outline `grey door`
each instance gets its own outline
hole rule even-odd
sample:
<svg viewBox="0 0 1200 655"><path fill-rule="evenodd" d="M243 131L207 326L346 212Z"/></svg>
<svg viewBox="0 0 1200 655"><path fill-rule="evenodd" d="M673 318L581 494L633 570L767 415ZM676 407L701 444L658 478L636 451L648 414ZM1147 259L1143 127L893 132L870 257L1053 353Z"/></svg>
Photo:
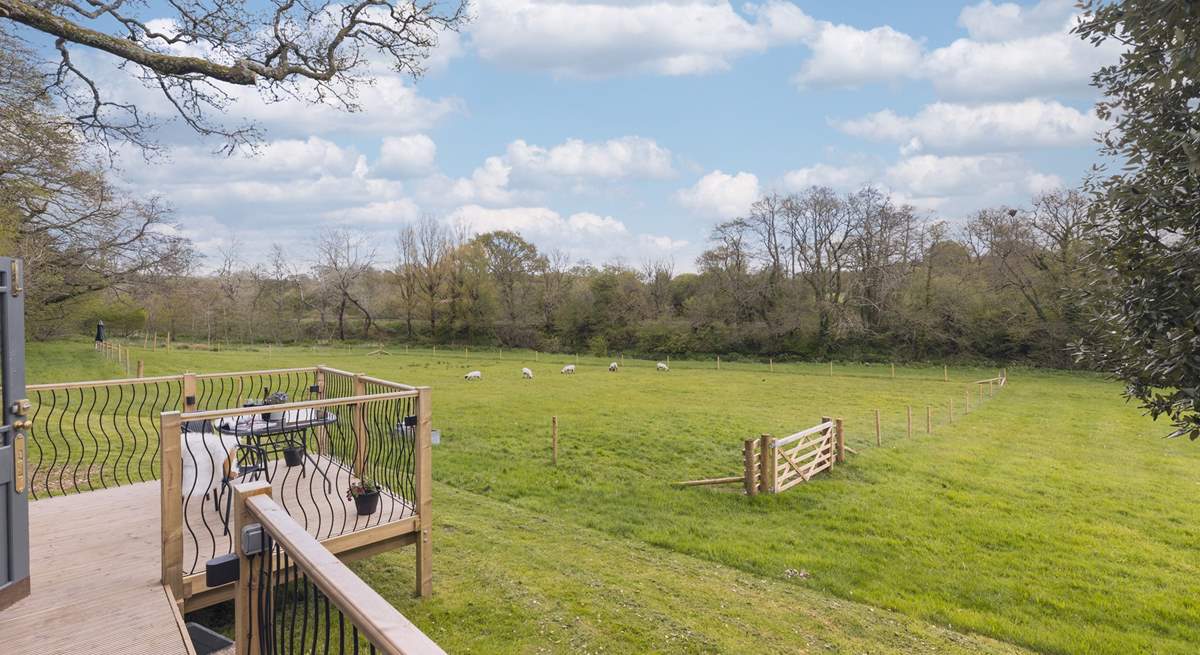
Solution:
<svg viewBox="0 0 1200 655"><path fill-rule="evenodd" d="M29 402L26 398L24 344L23 285L20 260L0 256L0 383L3 406L0 416L0 526L0 611L29 594L29 546L27 460L27 435Z"/></svg>

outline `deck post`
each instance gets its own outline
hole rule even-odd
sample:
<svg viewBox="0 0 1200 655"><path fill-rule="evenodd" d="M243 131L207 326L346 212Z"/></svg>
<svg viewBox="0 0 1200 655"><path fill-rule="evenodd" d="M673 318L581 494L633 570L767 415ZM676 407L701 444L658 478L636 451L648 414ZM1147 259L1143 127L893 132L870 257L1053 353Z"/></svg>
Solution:
<svg viewBox="0 0 1200 655"><path fill-rule="evenodd" d="M183 526L181 432L181 415L178 411L162 412L160 419L160 519L161 541L161 583L169 587L176 601L181 603L184 597L182 579L183 542L182 533Z"/></svg>
<svg viewBox="0 0 1200 655"><path fill-rule="evenodd" d="M233 486L232 513L232 530L233 548L239 559L239 577L235 584L234 606L235 616L235 655L260 655L259 632L259 622L254 620L255 598L253 592L254 581L248 556L243 552L241 538L243 527L256 522L247 507L247 500L251 497L261 495L272 496L272 485L264 480L256 482L237 484Z"/></svg>
<svg viewBox="0 0 1200 655"><path fill-rule="evenodd" d="M429 598L432 593L431 490L432 485L431 464L431 389L427 387L418 387L418 428L416 436L416 453L414 471L417 497L416 501L420 528L416 549L416 594L423 598Z"/></svg>
<svg viewBox="0 0 1200 655"><path fill-rule="evenodd" d="M756 457L754 453L755 439L744 439L744 490L747 496L755 496L758 492L758 486L755 474L755 469L757 465Z"/></svg>
<svg viewBox="0 0 1200 655"><path fill-rule="evenodd" d="M183 409L184 413L196 411L197 405L197 397L196 393L197 387L196 374L188 372L183 374L182 386L183 400Z"/></svg>
<svg viewBox="0 0 1200 655"><path fill-rule="evenodd" d="M353 430L355 439L354 474L361 479L367 476L367 452L366 409L361 401L353 405ZM364 374L358 373L353 376L353 395L361 396L366 394L366 385L363 379Z"/></svg>
<svg viewBox="0 0 1200 655"><path fill-rule="evenodd" d="M319 425L315 431L315 437L319 454L328 455L332 453L328 447L328 434L326 425ZM326 399L326 377L323 363L316 368L315 373L316 398L322 400Z"/></svg>
<svg viewBox="0 0 1200 655"><path fill-rule="evenodd" d="M774 438L769 434L764 434L760 436L760 492L775 494L777 465Z"/></svg>

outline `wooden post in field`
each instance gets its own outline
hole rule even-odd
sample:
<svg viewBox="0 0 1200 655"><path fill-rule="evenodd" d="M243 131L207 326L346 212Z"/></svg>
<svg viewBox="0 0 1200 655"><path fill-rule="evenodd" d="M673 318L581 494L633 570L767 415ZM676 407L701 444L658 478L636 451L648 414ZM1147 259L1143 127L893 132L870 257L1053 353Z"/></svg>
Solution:
<svg viewBox="0 0 1200 655"><path fill-rule="evenodd" d="M982 385L977 383L976 385L978 390L978 399L981 404L983 400L983 389Z"/></svg>
<svg viewBox="0 0 1200 655"><path fill-rule="evenodd" d="M954 403L953 398L949 398L949 420L950 424L954 424Z"/></svg>
<svg viewBox="0 0 1200 655"><path fill-rule="evenodd" d="M833 363L831 359L829 362L829 376L832 377L833 375Z"/></svg>
<svg viewBox="0 0 1200 655"><path fill-rule="evenodd" d="M760 438L760 492L775 494L776 476L777 472L774 439L770 434L763 434Z"/></svg>
<svg viewBox="0 0 1200 655"><path fill-rule="evenodd" d="M931 435L932 431L932 409L930 405L927 405L926 410L926 433Z"/></svg>
<svg viewBox="0 0 1200 655"><path fill-rule="evenodd" d="M171 334L169 331L166 335L166 350L168 353L171 352Z"/></svg>
<svg viewBox="0 0 1200 655"><path fill-rule="evenodd" d="M965 398L963 412L966 413L970 410L970 399L971 401L970 387L969 386L964 389L964 394Z"/></svg>
<svg viewBox="0 0 1200 655"><path fill-rule="evenodd" d="M717 355L716 360L716 366L717 370L720 370L720 357L721 356Z"/></svg>
<svg viewBox="0 0 1200 655"><path fill-rule="evenodd" d="M947 365L943 364L943 377L944 381L948 382L948 370Z"/></svg>
<svg viewBox="0 0 1200 655"><path fill-rule="evenodd" d="M671 355L667 354L666 359L666 363L668 366L669 368L670 364L670 356Z"/></svg>
<svg viewBox="0 0 1200 655"><path fill-rule="evenodd" d="M894 363L895 362L891 363L891 378L895 380L895 367Z"/></svg>
<svg viewBox="0 0 1200 655"><path fill-rule="evenodd" d="M907 420L907 435L910 439L912 436L912 410L911 406L906 406Z"/></svg>
<svg viewBox="0 0 1200 655"><path fill-rule="evenodd" d="M558 457L558 424L557 417L555 414L552 418L551 432L552 442L552 464L557 467Z"/></svg>
<svg viewBox="0 0 1200 655"><path fill-rule="evenodd" d="M469 356L469 348L465 347L464 348L464 359L467 359Z"/></svg>
<svg viewBox="0 0 1200 655"><path fill-rule="evenodd" d="M253 576L249 558L242 548L241 536L243 527L256 522L245 502L251 497L259 495L271 496L272 488L270 482L262 481L235 484L232 489L233 497L231 506L232 522L230 535L233 541L233 552L239 557L239 577L235 584L235 652L239 654L260 655L259 632L260 622L254 620L254 610L257 606L253 586L256 581Z"/></svg>
<svg viewBox="0 0 1200 655"><path fill-rule="evenodd" d="M579 356L578 353L575 353L575 362L577 366L579 360Z"/></svg>
<svg viewBox="0 0 1200 655"><path fill-rule="evenodd" d="M149 333L145 332L143 332L143 350L146 350L148 345Z"/></svg>
<svg viewBox="0 0 1200 655"><path fill-rule="evenodd" d="M160 419L160 537L161 584L169 587L176 602L183 600L183 584L182 563L184 550L182 533L183 529L181 430L182 423L179 411L161 412Z"/></svg>
<svg viewBox="0 0 1200 655"><path fill-rule="evenodd" d="M877 446L881 446L881 429L880 410L876 409L874 413L875 413L875 427Z"/></svg>
<svg viewBox="0 0 1200 655"><path fill-rule="evenodd" d="M743 451L744 465L744 490L747 496L755 496L758 492L758 482L756 478L756 470L758 462L754 452L755 439L745 439Z"/></svg>
<svg viewBox="0 0 1200 655"><path fill-rule="evenodd" d="M144 360L140 359L137 360L136 373L137 378L144 378Z"/></svg>
<svg viewBox="0 0 1200 655"><path fill-rule="evenodd" d="M845 459L845 450L844 427L843 418L835 418L834 423L836 450L836 463L844 463Z"/></svg>
<svg viewBox="0 0 1200 655"><path fill-rule="evenodd" d="M416 594L422 598L429 598L432 594L432 556L431 529L433 524L431 495L432 485L431 453L432 449L431 434L431 387L419 387L417 401L418 428L414 466L414 477L417 499L417 510L420 523L420 532L416 547Z"/></svg>
<svg viewBox="0 0 1200 655"><path fill-rule="evenodd" d="M503 347L499 348L499 359L503 359Z"/></svg>
<svg viewBox="0 0 1200 655"><path fill-rule="evenodd" d="M769 358L769 371L772 372L773 372L773 358Z"/></svg>
<svg viewBox="0 0 1200 655"><path fill-rule="evenodd" d="M156 331L153 336L152 347L152 351L157 351L158 343L158 336Z"/></svg>

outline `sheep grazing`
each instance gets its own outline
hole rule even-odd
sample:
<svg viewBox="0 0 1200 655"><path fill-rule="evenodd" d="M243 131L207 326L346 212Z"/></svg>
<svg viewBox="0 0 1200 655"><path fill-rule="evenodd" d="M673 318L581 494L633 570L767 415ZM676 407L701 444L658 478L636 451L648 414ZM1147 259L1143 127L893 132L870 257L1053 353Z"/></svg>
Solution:
<svg viewBox="0 0 1200 655"><path fill-rule="evenodd" d="M524 366L521 370L523 379L533 379L534 376L532 370Z"/></svg>
<svg viewBox="0 0 1200 655"><path fill-rule="evenodd" d="M613 372L617 372L618 370L618 363L616 362L611 362L608 367L608 371Z"/></svg>
<svg viewBox="0 0 1200 655"><path fill-rule="evenodd" d="M576 370L576 366L574 364L570 364L563 367L560 372L562 374L574 374Z"/></svg>
<svg viewBox="0 0 1200 655"><path fill-rule="evenodd" d="M476 370L468 373L463 378L468 381L477 380L482 380L482 375L481 371Z"/></svg>
<svg viewBox="0 0 1200 655"><path fill-rule="evenodd" d="M665 372L670 370L668 365L664 362L658 362L656 366L656 370Z"/></svg>

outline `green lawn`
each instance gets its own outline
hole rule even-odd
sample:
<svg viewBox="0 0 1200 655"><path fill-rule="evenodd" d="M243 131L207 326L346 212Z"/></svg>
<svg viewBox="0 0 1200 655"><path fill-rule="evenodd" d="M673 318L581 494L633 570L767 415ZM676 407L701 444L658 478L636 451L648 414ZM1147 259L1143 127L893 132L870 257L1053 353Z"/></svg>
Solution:
<svg viewBox="0 0 1200 655"><path fill-rule="evenodd" d="M963 417L968 381L995 375L995 370L950 369L950 382L942 382L942 369L875 366L827 365L730 363L672 362L671 373L655 373L652 362L631 362L616 375L603 371L608 361L582 357L577 376L556 373L570 358L521 353L403 352L376 358L361 348L143 352L147 375L323 364L434 387L434 423L444 436L435 451L435 600L419 603L409 599L411 552L388 553L358 566L365 576L451 652L763 652L1013 652L1013 648L977 635L1048 653L1194 653L1200 640L1200 564L1191 549L1200 536L1200 445L1160 438L1165 431L1119 400L1118 387L1095 376L1010 368L1010 386ZM671 481L739 473L741 439L766 432L781 436L816 423L824 415L844 417L852 454L846 465L779 496L746 498L735 487L678 489ZM117 376L118 370L81 342L30 345L30 382ZM560 421L560 464L549 465L549 416ZM883 412L884 446L874 447L874 409ZM925 406L934 407L935 434L924 435ZM906 439L905 406L914 407L914 438ZM484 371L483 382L466 383L461 376L471 368ZM520 379L523 364L536 370L533 382ZM947 421L952 399L958 420Z"/></svg>

